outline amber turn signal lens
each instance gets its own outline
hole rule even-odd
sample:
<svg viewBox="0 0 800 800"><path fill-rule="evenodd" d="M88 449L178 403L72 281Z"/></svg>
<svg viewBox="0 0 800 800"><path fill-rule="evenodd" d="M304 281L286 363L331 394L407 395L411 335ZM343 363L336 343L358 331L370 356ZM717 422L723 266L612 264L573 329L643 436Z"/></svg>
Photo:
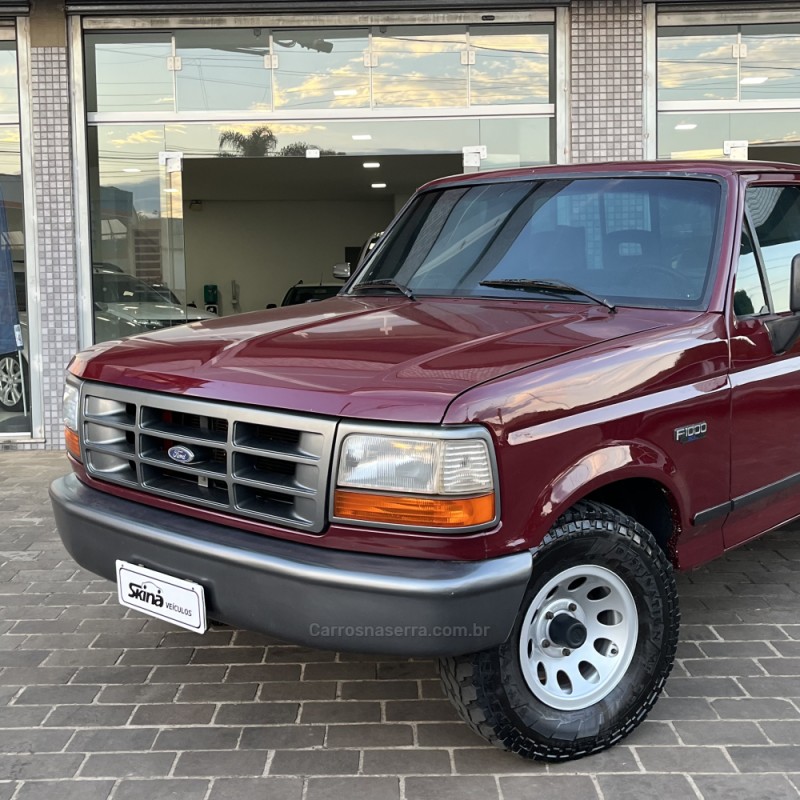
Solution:
<svg viewBox="0 0 800 800"><path fill-rule="evenodd" d="M69 428L64 428L65 436L65 441L67 450L72 457L79 461L81 460L81 454L79 437L77 433Z"/></svg>
<svg viewBox="0 0 800 800"><path fill-rule="evenodd" d="M474 526L491 522L495 516L494 494L488 494L470 498L457 498L447 499L388 495L337 490L335 494L334 513L336 517L362 521L428 527L455 528Z"/></svg>

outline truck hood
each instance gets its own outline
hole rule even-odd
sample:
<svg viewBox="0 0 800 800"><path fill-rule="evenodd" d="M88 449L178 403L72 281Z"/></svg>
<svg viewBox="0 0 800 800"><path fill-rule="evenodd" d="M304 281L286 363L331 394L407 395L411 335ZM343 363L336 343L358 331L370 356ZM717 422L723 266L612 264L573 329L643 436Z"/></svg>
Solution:
<svg viewBox="0 0 800 800"><path fill-rule="evenodd" d="M87 379L151 391L166 392L236 403L363 419L439 423L452 399L478 384L599 344L674 322L674 312L622 308L612 315L603 307L576 303L452 298L412 300L390 297L368 298L338 297L326 301L205 321L94 346L77 357L70 370Z"/></svg>

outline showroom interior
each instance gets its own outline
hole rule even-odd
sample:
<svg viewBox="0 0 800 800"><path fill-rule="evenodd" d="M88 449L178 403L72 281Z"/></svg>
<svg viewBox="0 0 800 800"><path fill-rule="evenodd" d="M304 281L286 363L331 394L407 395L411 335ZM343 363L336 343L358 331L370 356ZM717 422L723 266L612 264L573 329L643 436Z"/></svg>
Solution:
<svg viewBox="0 0 800 800"><path fill-rule="evenodd" d="M0 449L60 448L59 404L64 367L80 347L185 322L271 308L309 298L297 286L336 292L333 265L358 262L364 244L385 227L418 186L436 177L462 172L557 163L638 159L749 158L800 162L800 73L795 65L800 36L800 12L788 2L656 3L629 0L510 4L446 3L354 3L201 2L194 13L166 2L32 2L0 2L0 241L3 259L11 263L21 334L20 349L0 356Z"/></svg>

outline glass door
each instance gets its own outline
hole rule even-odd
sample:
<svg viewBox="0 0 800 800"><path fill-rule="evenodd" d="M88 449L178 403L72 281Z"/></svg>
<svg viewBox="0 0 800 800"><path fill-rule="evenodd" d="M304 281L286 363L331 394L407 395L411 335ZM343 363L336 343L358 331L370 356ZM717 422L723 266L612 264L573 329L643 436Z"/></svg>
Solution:
<svg viewBox="0 0 800 800"><path fill-rule="evenodd" d="M186 277L186 266L184 240L183 194L183 152L163 151L159 153L160 199L161 243L160 275L150 275L155 285L163 285L185 303Z"/></svg>

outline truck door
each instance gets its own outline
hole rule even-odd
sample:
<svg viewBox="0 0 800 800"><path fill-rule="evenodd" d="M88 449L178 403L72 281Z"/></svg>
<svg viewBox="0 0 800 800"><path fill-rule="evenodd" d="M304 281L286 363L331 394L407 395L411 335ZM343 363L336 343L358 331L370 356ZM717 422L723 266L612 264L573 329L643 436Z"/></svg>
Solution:
<svg viewBox="0 0 800 800"><path fill-rule="evenodd" d="M733 300L734 320L731 339L732 430L731 467L732 510L724 526L725 547L733 546L800 514L800 342L796 342L782 353L780 338L792 324L789 303L789 290L792 258L800 252L800 183L763 183L759 181L748 185L745 197L745 212Z"/></svg>

